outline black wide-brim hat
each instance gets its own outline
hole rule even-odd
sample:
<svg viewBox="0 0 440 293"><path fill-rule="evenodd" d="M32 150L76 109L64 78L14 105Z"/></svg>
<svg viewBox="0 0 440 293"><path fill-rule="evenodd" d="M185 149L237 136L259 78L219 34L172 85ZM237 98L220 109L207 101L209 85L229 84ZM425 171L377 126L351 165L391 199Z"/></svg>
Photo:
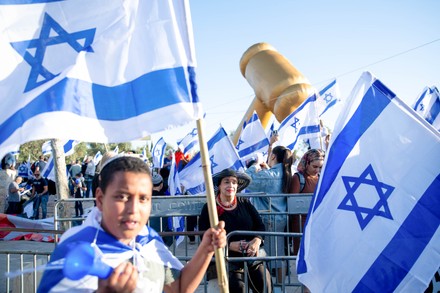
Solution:
<svg viewBox="0 0 440 293"><path fill-rule="evenodd" d="M245 173L241 172L238 172L232 169L228 168L229 169L225 169L218 173L213 176L213 180L214 190L216 192L218 191L218 187L220 184L223 178L228 177L233 177L237 178L238 183L237 192L238 193L245 189L250 183L252 179L251 178L250 176Z"/></svg>

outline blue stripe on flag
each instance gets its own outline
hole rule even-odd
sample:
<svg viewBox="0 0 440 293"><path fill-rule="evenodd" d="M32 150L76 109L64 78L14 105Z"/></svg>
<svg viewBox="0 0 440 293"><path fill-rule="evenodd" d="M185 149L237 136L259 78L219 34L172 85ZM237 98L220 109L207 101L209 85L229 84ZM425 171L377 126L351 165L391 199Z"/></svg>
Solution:
<svg viewBox="0 0 440 293"><path fill-rule="evenodd" d="M208 150L212 149L214 145L227 135L223 128L221 128L221 131L219 131L207 142ZM187 169L196 162L201 157L200 152L198 152L189 162L184 168Z"/></svg>
<svg viewBox="0 0 440 293"><path fill-rule="evenodd" d="M302 135L313 133L319 133L320 131L320 126L318 125L310 125L312 126L301 127L296 138L292 143L287 146L286 147L291 150L293 150L299 138L301 138Z"/></svg>
<svg viewBox="0 0 440 293"><path fill-rule="evenodd" d="M0 125L0 141L5 141L29 119L34 116L48 112L64 111L96 119L114 121L128 119L153 110L182 102L181 97L184 96L194 100L189 102L199 101L195 89L191 89L192 96L188 95L184 69L180 67L147 73L133 81L113 87L107 87L75 79L65 78L38 96ZM96 113L85 113L80 110L81 102L85 97L93 95ZM191 84L195 86L195 76L193 68L188 68L188 72L191 79ZM110 96L112 103L108 102Z"/></svg>
<svg viewBox="0 0 440 293"><path fill-rule="evenodd" d="M336 178L337 175L346 158L360 138L364 133L374 122L395 96L395 94L383 85L384 84L377 79L371 86L365 94L360 105L349 121L341 132L336 138L330 150L329 159L326 163L329 168L326 168L322 181L319 192L316 196L316 200L312 201L311 211L315 211L319 206L330 187Z"/></svg>
<svg viewBox="0 0 440 293"><path fill-rule="evenodd" d="M241 157L243 157L249 154L253 153L262 148L269 145L268 141L266 138L253 145L239 151L238 154Z"/></svg>
<svg viewBox="0 0 440 293"><path fill-rule="evenodd" d="M426 115L425 120L431 124L433 124L437 117L440 113L440 97L437 97L435 101L432 105L428 114Z"/></svg>
<svg viewBox="0 0 440 293"><path fill-rule="evenodd" d="M187 147L185 147L183 153L185 154L189 152L198 142L198 140L196 140L187 145Z"/></svg>
<svg viewBox="0 0 440 293"><path fill-rule="evenodd" d="M430 88L426 88L426 90L421 94L419 98L416 102L413 109L416 111L418 110L420 104L423 100L428 92L432 91L431 90Z"/></svg>
<svg viewBox="0 0 440 293"><path fill-rule="evenodd" d="M440 198L437 193L440 189L440 175L438 175L422 196L394 236L363 277L352 292L393 292L409 272L428 244L439 227L440 223L440 212L437 208L440 204Z"/></svg>
<svg viewBox="0 0 440 293"><path fill-rule="evenodd" d="M54 165L54 160L52 159L51 158L50 162L49 162L47 167L45 167L45 171L42 175L43 178L45 178L49 177L50 174L53 169Z"/></svg>
<svg viewBox="0 0 440 293"><path fill-rule="evenodd" d="M308 103L315 102L317 98L315 93L313 95L307 98L305 102L304 102L293 112L286 118L283 120L279 127L280 130L284 125L290 121L291 120L287 119L294 116L304 108Z"/></svg>
<svg viewBox="0 0 440 293"><path fill-rule="evenodd" d="M0 5L11 5L30 4L34 4L47 3L58 2L62 2L66 0L1 0L0 3Z"/></svg>
<svg viewBox="0 0 440 293"><path fill-rule="evenodd" d="M329 89L336 84L336 79L334 80L324 88L320 91L319 90L319 95L321 96Z"/></svg>
<svg viewBox="0 0 440 293"><path fill-rule="evenodd" d="M337 102L336 98L335 100L333 100L329 103L328 103L326 107L322 112L320 115L321 116L328 110L337 103Z"/></svg>

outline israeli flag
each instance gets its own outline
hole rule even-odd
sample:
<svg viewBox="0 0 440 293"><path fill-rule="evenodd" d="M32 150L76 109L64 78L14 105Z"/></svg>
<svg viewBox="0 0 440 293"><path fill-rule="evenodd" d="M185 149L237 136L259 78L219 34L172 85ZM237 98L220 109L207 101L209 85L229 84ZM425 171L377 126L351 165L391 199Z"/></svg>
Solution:
<svg viewBox="0 0 440 293"><path fill-rule="evenodd" d="M207 143L210 162L211 164L211 173L215 174L227 168L231 168L242 171L243 170L243 166L239 158L235 148L232 143L223 127L220 127L219 129ZM202 193L206 191L200 153L199 151L179 173L180 182L188 193L193 195Z"/></svg>
<svg viewBox="0 0 440 293"><path fill-rule="evenodd" d="M102 159L103 156L99 150L95 155L93 159L94 165L97 166Z"/></svg>
<svg viewBox="0 0 440 293"><path fill-rule="evenodd" d="M42 154L45 155L50 155L52 152L52 148L51 141L47 141L43 143L42 148Z"/></svg>
<svg viewBox="0 0 440 293"><path fill-rule="evenodd" d="M309 97L293 112L282 121L278 130L279 139L278 144L286 147L293 151L299 140L300 139L312 138L320 136L320 125L316 107L317 95L315 94Z"/></svg>
<svg viewBox="0 0 440 293"><path fill-rule="evenodd" d="M270 140L271 137L275 129L276 130L278 129L275 127L275 123L276 119L273 113L269 121L268 125L267 125L265 130L267 138Z"/></svg>
<svg viewBox="0 0 440 293"><path fill-rule="evenodd" d="M33 173L31 166L31 160L30 155L29 153L28 158L26 163L27 169L27 173L28 171L27 178L30 179L34 178Z"/></svg>
<svg viewBox="0 0 440 293"><path fill-rule="evenodd" d="M41 173L41 176L44 178L49 179L53 181L56 181L54 169L54 163L52 154L49 158L47 163ZM69 140L63 144L63 148L65 156L67 156L73 154L74 150L74 146L79 142L74 140Z"/></svg>
<svg viewBox="0 0 440 293"><path fill-rule="evenodd" d="M241 132L240 136L236 145L237 152L242 162L244 163L258 153L266 154L269 146L269 141L259 118L255 110L251 118L247 122L243 124L243 128Z"/></svg>
<svg viewBox="0 0 440 293"><path fill-rule="evenodd" d="M192 131L187 134L184 138L177 142L178 147L181 149L184 154L187 154L191 152L197 148L198 146L198 135L197 128L193 128Z"/></svg>
<svg viewBox="0 0 440 293"><path fill-rule="evenodd" d="M0 158L14 147L32 140L51 138L80 140L106 143L132 141L173 126L181 125L202 117L203 113L196 91L194 46L191 19L188 0L178 1L151 0L135 1L112 0L32 1L17 1L0 2L0 53L1 57L0 81L2 109L9 109L0 113Z"/></svg>
<svg viewBox="0 0 440 293"><path fill-rule="evenodd" d="M144 146L144 149L143 147L141 157L145 163L146 161L147 163L148 159L146 150L146 146Z"/></svg>
<svg viewBox="0 0 440 293"><path fill-rule="evenodd" d="M28 178L28 165L27 163L24 163L20 164L20 165L18 169L18 174L19 176L24 178Z"/></svg>
<svg viewBox="0 0 440 293"><path fill-rule="evenodd" d="M153 166L155 168L160 168L162 167L164 162L164 158L166 146L167 145L162 136L156 143L154 147L153 148L152 154Z"/></svg>
<svg viewBox="0 0 440 293"><path fill-rule="evenodd" d="M334 79L327 85L322 88L319 92L318 100L317 101L318 113L319 117L320 117L326 113L327 111L333 107L341 100L339 86L336 79Z"/></svg>
<svg viewBox="0 0 440 293"><path fill-rule="evenodd" d="M432 124L434 128L440 131L440 94L438 89L434 86L432 87L425 87L414 104L413 109L419 114L427 121Z"/></svg>
<svg viewBox="0 0 440 293"><path fill-rule="evenodd" d="M175 157L174 152L172 155L172 162L168 179L168 189L170 196L182 195L181 184L180 185L179 175L177 169ZM177 232L181 232L185 230L185 226L184 219L181 215L176 217L168 217L168 226L172 228L173 231ZM183 241L184 237L183 235L176 235L176 247Z"/></svg>
<svg viewBox="0 0 440 293"><path fill-rule="evenodd" d="M311 203L297 264L298 279L313 292L423 292L440 265L440 146L440 133L418 115L379 80L367 72L362 75L345 104L336 124L319 182Z"/></svg>
<svg viewBox="0 0 440 293"><path fill-rule="evenodd" d="M119 147L117 144L113 151L116 155L117 154L119 153Z"/></svg>

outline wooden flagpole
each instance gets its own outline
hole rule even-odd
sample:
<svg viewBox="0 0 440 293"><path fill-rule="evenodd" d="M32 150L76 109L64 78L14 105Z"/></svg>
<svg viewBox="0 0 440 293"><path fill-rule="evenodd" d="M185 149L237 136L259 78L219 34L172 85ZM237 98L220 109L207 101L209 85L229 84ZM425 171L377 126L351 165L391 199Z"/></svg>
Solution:
<svg viewBox="0 0 440 293"><path fill-rule="evenodd" d="M202 119L198 119L197 122L198 135L200 150L202 166L205 181L206 189L206 197L209 216L210 224L211 227L217 227L219 221L216 206L211 172L208 148L204 136L203 127L203 123ZM225 293L229 293L228 281L225 264L224 252L221 248L215 249L215 260L217 272L218 282L220 292Z"/></svg>

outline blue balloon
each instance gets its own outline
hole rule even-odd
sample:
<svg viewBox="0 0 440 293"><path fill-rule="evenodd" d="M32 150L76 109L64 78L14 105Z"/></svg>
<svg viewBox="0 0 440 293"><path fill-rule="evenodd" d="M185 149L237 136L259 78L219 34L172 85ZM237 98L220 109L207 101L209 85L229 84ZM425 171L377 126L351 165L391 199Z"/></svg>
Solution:
<svg viewBox="0 0 440 293"><path fill-rule="evenodd" d="M74 280L78 280L88 275L96 276L102 279L106 279L112 274L113 268L103 262L98 258L95 257L95 252L93 248L90 243L80 243L66 255L63 271L64 275L69 279Z"/></svg>

